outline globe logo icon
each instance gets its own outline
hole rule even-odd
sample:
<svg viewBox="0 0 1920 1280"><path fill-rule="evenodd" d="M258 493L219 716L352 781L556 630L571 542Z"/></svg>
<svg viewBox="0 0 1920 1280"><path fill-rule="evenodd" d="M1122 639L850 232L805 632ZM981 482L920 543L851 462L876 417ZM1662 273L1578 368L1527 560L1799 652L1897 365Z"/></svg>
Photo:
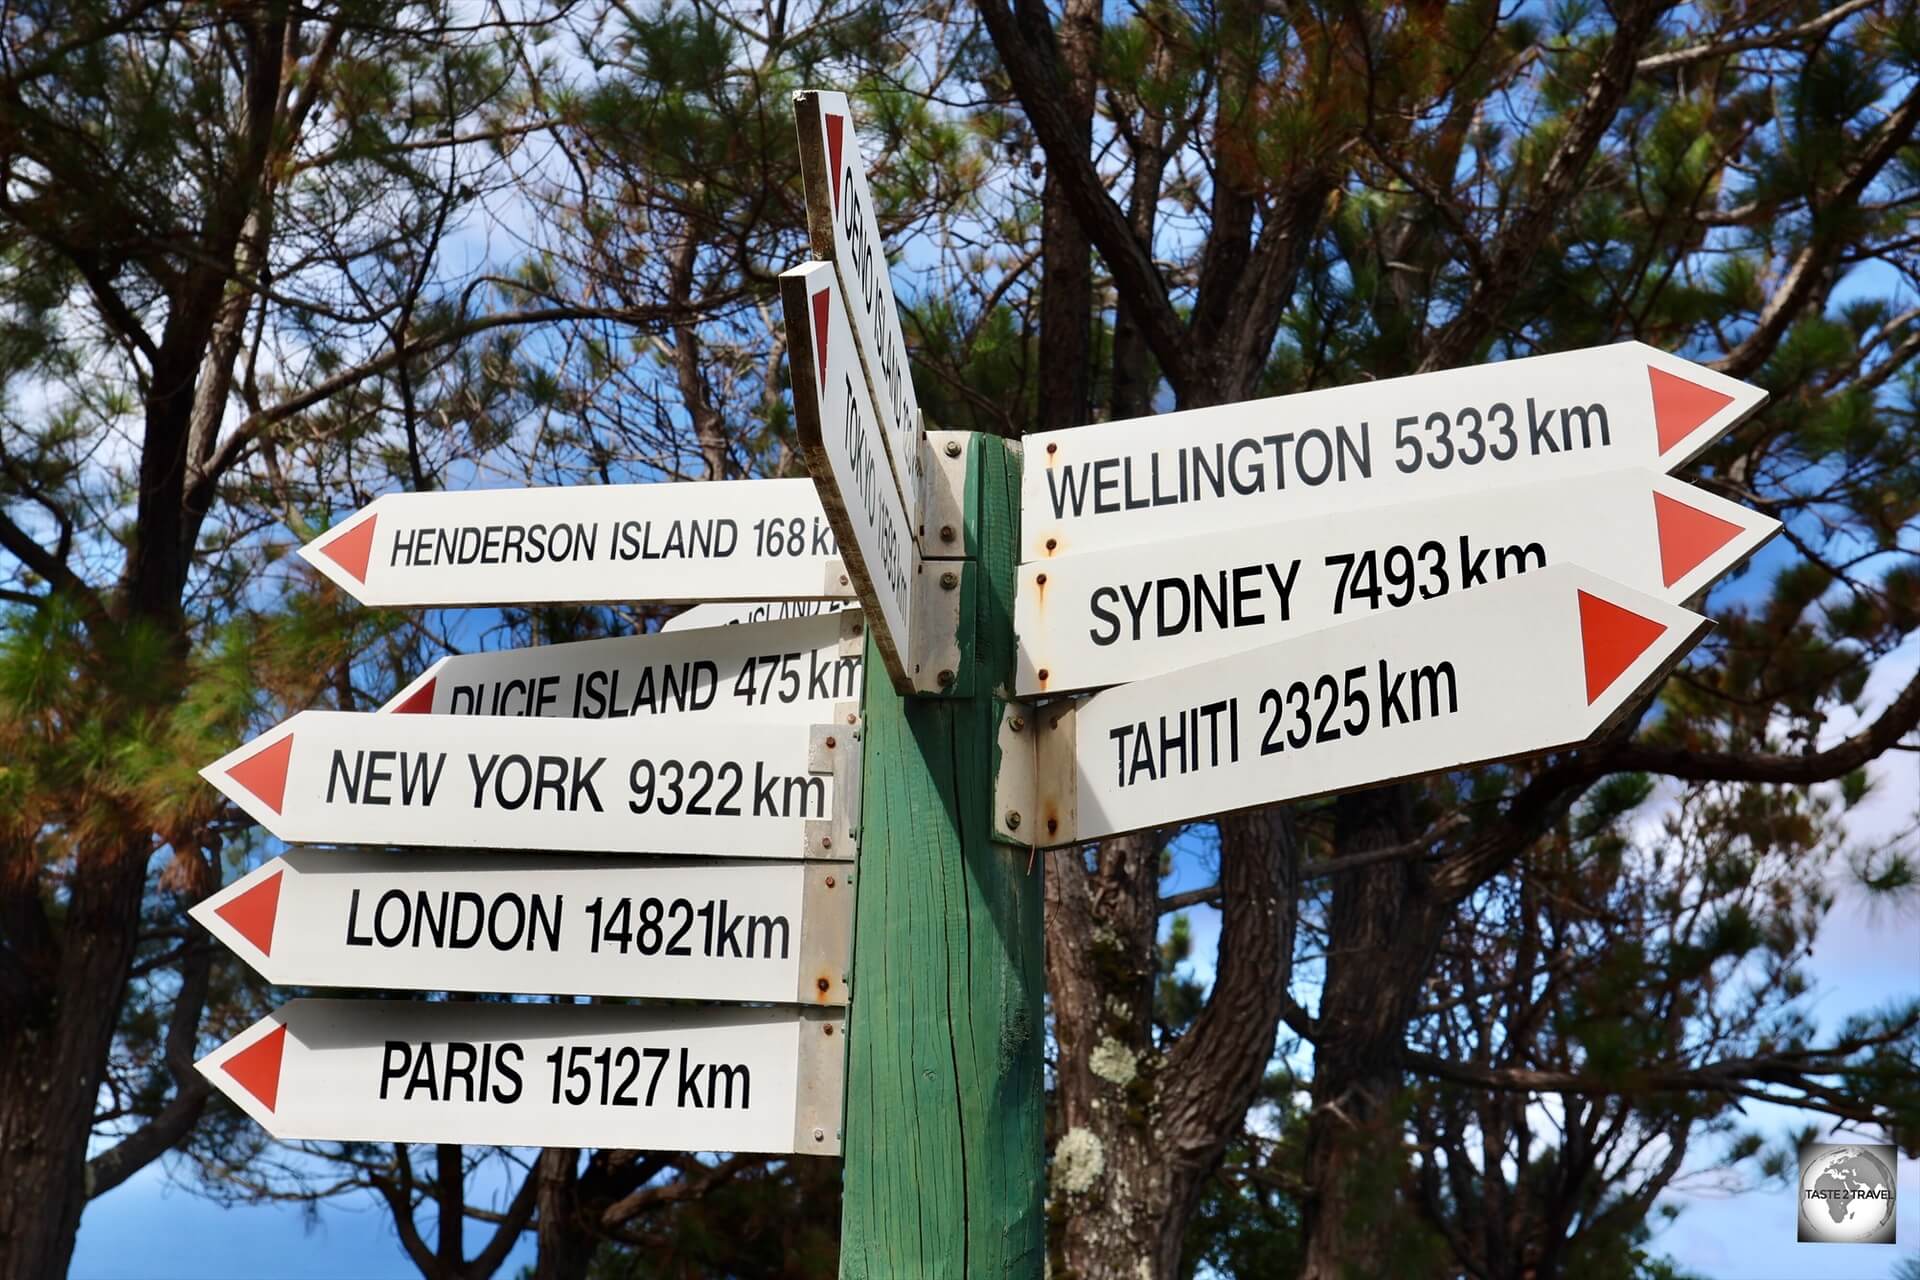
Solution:
<svg viewBox="0 0 1920 1280"><path fill-rule="evenodd" d="M1887 1243L1894 1241L1896 1160L1891 1146L1817 1144L1802 1148L1799 1190L1799 1239L1804 1242Z"/></svg>

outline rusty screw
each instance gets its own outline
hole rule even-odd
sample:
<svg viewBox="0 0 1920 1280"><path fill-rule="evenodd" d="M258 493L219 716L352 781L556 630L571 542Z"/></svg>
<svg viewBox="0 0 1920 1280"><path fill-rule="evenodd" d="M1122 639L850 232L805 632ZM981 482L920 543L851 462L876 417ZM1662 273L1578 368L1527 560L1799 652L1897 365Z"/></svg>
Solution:
<svg viewBox="0 0 1920 1280"><path fill-rule="evenodd" d="M1047 826L1049 834L1057 833L1058 827L1058 819L1049 818L1047 822Z"/></svg>
<svg viewBox="0 0 1920 1280"><path fill-rule="evenodd" d="M849 585L849 580L848 576L843 574L839 576L839 584L843 586Z"/></svg>
<svg viewBox="0 0 1920 1280"><path fill-rule="evenodd" d="M1048 669L1038 669L1036 674L1039 681L1044 682L1048 680L1050 674Z"/></svg>
<svg viewBox="0 0 1920 1280"><path fill-rule="evenodd" d="M950 525L942 525L939 531L939 535L942 541L950 543L955 541L956 535L954 528Z"/></svg>
<svg viewBox="0 0 1920 1280"><path fill-rule="evenodd" d="M950 571L942 572L940 584L943 589L952 590L957 587L959 580L957 573Z"/></svg>
<svg viewBox="0 0 1920 1280"><path fill-rule="evenodd" d="M961 446L958 441L950 440L945 443L944 448L945 455L950 458L958 458L961 454Z"/></svg>
<svg viewBox="0 0 1920 1280"><path fill-rule="evenodd" d="M1040 573L1036 575L1036 584L1043 587L1047 584L1048 578L1045 573Z"/></svg>
<svg viewBox="0 0 1920 1280"><path fill-rule="evenodd" d="M943 669L938 674L937 679L939 684L943 687L947 687L954 683L955 677L955 673L949 669Z"/></svg>
<svg viewBox="0 0 1920 1280"><path fill-rule="evenodd" d="M835 736L828 735L825 739L825 746L829 749L833 749L838 745Z"/></svg>
<svg viewBox="0 0 1920 1280"><path fill-rule="evenodd" d="M1015 810L1010 810L1006 815L1005 823L1009 830L1018 830L1021 825L1022 820L1022 816L1020 812Z"/></svg>
<svg viewBox="0 0 1920 1280"><path fill-rule="evenodd" d="M1047 444L1047 453L1050 455L1057 453L1057 442Z"/></svg>
<svg viewBox="0 0 1920 1280"><path fill-rule="evenodd" d="M836 883L836 878L830 875L825 878L825 886L830 889L835 887Z"/></svg>
<svg viewBox="0 0 1920 1280"><path fill-rule="evenodd" d="M821 839L821 848L828 849L832 847L832 838L829 836L823 836Z"/></svg>
<svg viewBox="0 0 1920 1280"><path fill-rule="evenodd" d="M834 1033L834 1028L831 1024L827 1024L824 1028L824 1034L831 1037Z"/></svg>
<svg viewBox="0 0 1920 1280"><path fill-rule="evenodd" d="M1053 552L1057 547L1057 539L1049 538L1045 544L1046 551Z"/></svg>
<svg viewBox="0 0 1920 1280"><path fill-rule="evenodd" d="M828 978L823 976L817 979L816 984L817 988L821 993L825 993L830 990L831 984Z"/></svg>
<svg viewBox="0 0 1920 1280"><path fill-rule="evenodd" d="M857 725L857 713L849 713L846 717L847 723L850 725Z"/></svg>

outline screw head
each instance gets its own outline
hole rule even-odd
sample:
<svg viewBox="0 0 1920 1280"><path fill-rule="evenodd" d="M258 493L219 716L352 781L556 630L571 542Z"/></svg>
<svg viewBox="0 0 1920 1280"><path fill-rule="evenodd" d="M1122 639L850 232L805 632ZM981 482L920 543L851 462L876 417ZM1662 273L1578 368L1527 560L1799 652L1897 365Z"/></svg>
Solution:
<svg viewBox="0 0 1920 1280"><path fill-rule="evenodd" d="M1058 828L1058 820L1050 817L1047 821L1047 826L1049 834L1057 833Z"/></svg>
<svg viewBox="0 0 1920 1280"><path fill-rule="evenodd" d="M1056 441L1047 445L1047 453L1050 455L1057 453L1058 446Z"/></svg>
<svg viewBox="0 0 1920 1280"><path fill-rule="evenodd" d="M834 1028L832 1024L828 1024L823 1028L825 1036L832 1036L834 1033Z"/></svg>
<svg viewBox="0 0 1920 1280"><path fill-rule="evenodd" d="M944 444L944 452L947 457L952 458L956 458L960 456L961 452L961 446L958 441L950 440Z"/></svg>
<svg viewBox="0 0 1920 1280"><path fill-rule="evenodd" d="M939 536L943 542L953 542L956 538L956 534L952 525L942 525L939 531Z"/></svg>
<svg viewBox="0 0 1920 1280"><path fill-rule="evenodd" d="M832 836L823 836L821 839L821 848L827 849L832 847Z"/></svg>
<svg viewBox="0 0 1920 1280"><path fill-rule="evenodd" d="M849 725L853 725L857 724L857 713L850 713L846 716L846 720Z"/></svg>
<svg viewBox="0 0 1920 1280"><path fill-rule="evenodd" d="M1010 810L1006 815L1005 821L1006 825L1009 830L1018 830L1021 825L1022 819L1022 814L1018 811Z"/></svg>
<svg viewBox="0 0 1920 1280"><path fill-rule="evenodd" d="M813 1136L815 1141L824 1141L825 1137L824 1129L819 1127L813 1128Z"/></svg>
<svg viewBox="0 0 1920 1280"><path fill-rule="evenodd" d="M1047 551L1051 552L1057 548L1057 539L1051 538L1046 540L1045 547Z"/></svg>
<svg viewBox="0 0 1920 1280"><path fill-rule="evenodd" d="M825 993L831 988L831 981L826 977L822 976L816 980L816 987L820 992Z"/></svg>
<svg viewBox="0 0 1920 1280"><path fill-rule="evenodd" d="M957 573L950 571L942 572L940 584L943 589L952 590L957 587L959 579Z"/></svg>
<svg viewBox="0 0 1920 1280"><path fill-rule="evenodd" d="M824 745L829 749L834 749L837 745L837 739L833 736L829 735L824 739Z"/></svg>
<svg viewBox="0 0 1920 1280"><path fill-rule="evenodd" d="M1025 722L1023 718L1019 716L1010 717L1009 725L1010 729L1016 733L1024 730Z"/></svg>
<svg viewBox="0 0 1920 1280"><path fill-rule="evenodd" d="M843 586L849 585L849 577L843 574L839 576L839 584Z"/></svg>
<svg viewBox="0 0 1920 1280"><path fill-rule="evenodd" d="M1043 573L1036 574L1036 584L1040 586L1045 586L1048 580L1047 574Z"/></svg>
<svg viewBox="0 0 1920 1280"><path fill-rule="evenodd" d="M937 679L939 684L943 687L949 686L954 683L955 677L955 673L949 669L943 669L938 674Z"/></svg>
<svg viewBox="0 0 1920 1280"><path fill-rule="evenodd" d="M826 877L824 882L827 888L833 888L836 884L836 878L830 875Z"/></svg>
<svg viewBox="0 0 1920 1280"><path fill-rule="evenodd" d="M1036 673L1039 681L1044 682L1048 680L1050 673L1048 669L1041 668Z"/></svg>

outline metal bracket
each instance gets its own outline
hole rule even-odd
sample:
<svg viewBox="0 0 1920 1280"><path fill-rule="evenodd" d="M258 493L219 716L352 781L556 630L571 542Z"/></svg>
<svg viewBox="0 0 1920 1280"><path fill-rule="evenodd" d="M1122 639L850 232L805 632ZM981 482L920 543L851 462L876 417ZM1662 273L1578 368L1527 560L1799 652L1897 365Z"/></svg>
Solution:
<svg viewBox="0 0 1920 1280"><path fill-rule="evenodd" d="M833 724L811 726L808 750L808 769L811 774L832 776L833 809L830 818L808 820L804 823L803 858L851 862L857 855L860 824L861 759L858 703L838 703Z"/></svg>
<svg viewBox="0 0 1920 1280"><path fill-rule="evenodd" d="M840 621L838 655L842 657L864 657L866 642L864 614L859 607L842 610L839 615Z"/></svg>
<svg viewBox="0 0 1920 1280"><path fill-rule="evenodd" d="M833 599L856 598L857 594L852 584L850 575L842 558L832 557L826 560L823 578L823 594L826 598Z"/></svg>
<svg viewBox="0 0 1920 1280"><path fill-rule="evenodd" d="M1037 847L1046 848L1072 844L1077 842L1077 782L1075 770L1075 740L1077 699L1064 699L1042 705L1035 716L1035 805L1038 828L1032 841Z"/></svg>
<svg viewBox="0 0 1920 1280"><path fill-rule="evenodd" d="M919 543L923 557L930 559L957 559L972 556L966 517L966 486L970 433L957 431L935 431L923 433L921 478Z"/></svg>
<svg viewBox="0 0 1920 1280"><path fill-rule="evenodd" d="M797 1023L797 1082L792 1150L799 1154L840 1155L844 1100L846 1044L846 1016L841 1010L802 1009Z"/></svg>
<svg viewBox="0 0 1920 1280"><path fill-rule="evenodd" d="M912 652L907 656L914 693L925 695L963 696L971 690L971 675L961 655L972 650L972 636L962 634L962 627L972 628L972 610L966 606L974 594L976 565L968 561L923 560L917 564L912 592L910 629Z"/></svg>
<svg viewBox="0 0 1920 1280"><path fill-rule="evenodd" d="M845 1006L848 1002L854 908L853 867L806 865L804 871L796 1003L814 1006Z"/></svg>
<svg viewBox="0 0 1920 1280"><path fill-rule="evenodd" d="M1035 832L1041 825L1037 819L1036 796L1037 731L1033 709L1028 703L1004 702L999 704L998 727L995 750L995 772L992 821L992 839L1030 849L1035 844Z"/></svg>

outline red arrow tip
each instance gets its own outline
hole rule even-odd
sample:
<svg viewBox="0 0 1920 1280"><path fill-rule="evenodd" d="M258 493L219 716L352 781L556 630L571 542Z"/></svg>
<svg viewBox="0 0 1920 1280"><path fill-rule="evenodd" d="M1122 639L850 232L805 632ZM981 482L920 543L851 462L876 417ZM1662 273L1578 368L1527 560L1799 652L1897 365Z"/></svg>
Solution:
<svg viewBox="0 0 1920 1280"><path fill-rule="evenodd" d="M1582 637L1588 704L1596 702L1627 668L1665 633L1666 625L1581 590L1577 592Z"/></svg>
<svg viewBox="0 0 1920 1280"><path fill-rule="evenodd" d="M834 210L838 214L841 197L841 162L845 117L830 113L823 116L829 155L830 171L828 177L831 185Z"/></svg>
<svg viewBox="0 0 1920 1280"><path fill-rule="evenodd" d="M256 1042L225 1060L220 1068L270 1110L275 1110L287 1028L283 1023Z"/></svg>
<svg viewBox="0 0 1920 1280"><path fill-rule="evenodd" d="M227 775L259 799L277 814L281 812L294 735L290 733L251 756L228 768Z"/></svg>
<svg viewBox="0 0 1920 1280"><path fill-rule="evenodd" d="M280 890L284 872L277 871L249 890L217 908L215 912L264 955L270 956Z"/></svg>
<svg viewBox="0 0 1920 1280"><path fill-rule="evenodd" d="M1732 397L1651 366L1648 371L1651 387L1659 451L1663 455L1712 416L1733 402Z"/></svg>
<svg viewBox="0 0 1920 1280"><path fill-rule="evenodd" d="M373 513L357 524L351 526L317 549L332 560L356 580L364 584L378 515Z"/></svg>
<svg viewBox="0 0 1920 1280"><path fill-rule="evenodd" d="M1739 525L1695 508L1657 491L1653 494L1664 584L1670 587L1742 532Z"/></svg>
<svg viewBox="0 0 1920 1280"><path fill-rule="evenodd" d="M438 677L429 680L392 709L392 714L431 714Z"/></svg>
<svg viewBox="0 0 1920 1280"><path fill-rule="evenodd" d="M813 333L812 338L817 354L820 390L822 397L826 395L828 362L827 334L830 316L831 288L829 284L812 297L813 323Z"/></svg>

